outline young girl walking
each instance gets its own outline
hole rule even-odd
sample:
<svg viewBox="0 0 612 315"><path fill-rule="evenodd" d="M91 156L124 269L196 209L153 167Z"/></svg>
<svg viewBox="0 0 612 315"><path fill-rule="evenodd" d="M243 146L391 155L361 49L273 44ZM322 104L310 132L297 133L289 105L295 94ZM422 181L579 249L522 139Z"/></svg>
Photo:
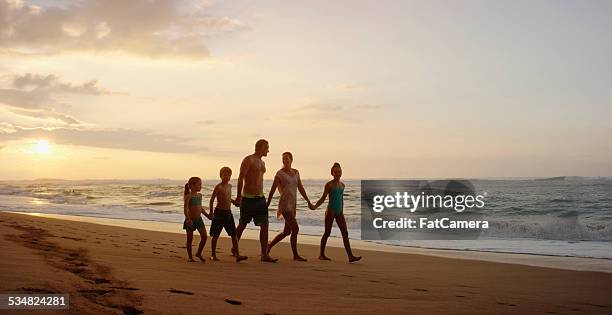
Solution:
<svg viewBox="0 0 612 315"><path fill-rule="evenodd" d="M202 187L202 180L198 177L191 177L185 185L184 196L184 208L185 220L182 228L185 229L187 238L186 247L188 255L188 261L194 262L192 254L192 246L193 236L195 229L199 232L201 239L195 256L199 258L203 263L205 260L202 255L202 252L207 240L206 228L205 227L204 222L201 216L203 212L202 205L202 196L200 192ZM207 213L203 214L210 219Z"/></svg>
<svg viewBox="0 0 612 315"><path fill-rule="evenodd" d="M343 194L345 186L343 182L339 181L342 175L342 170L339 163L334 163L331 169L331 174L334 178L325 184L323 195L315 205L310 207L310 209L314 210L320 206L326 199L329 194L329 201L325 215L325 231L321 239L319 260L332 260L325 255L325 251L327 240L330 235L333 222L335 220L341 232L345 249L348 256L349 262L355 262L360 260L362 256L354 256L351 250L346 222L343 212Z"/></svg>

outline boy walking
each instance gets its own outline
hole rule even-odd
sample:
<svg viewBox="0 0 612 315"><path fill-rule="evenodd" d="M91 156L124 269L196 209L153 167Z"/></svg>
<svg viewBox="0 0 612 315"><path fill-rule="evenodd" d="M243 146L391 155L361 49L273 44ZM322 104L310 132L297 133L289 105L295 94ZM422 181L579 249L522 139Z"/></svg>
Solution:
<svg viewBox="0 0 612 315"><path fill-rule="evenodd" d="M248 257L239 255L238 242L236 235L236 229L234 220L231 211L231 204L237 205L234 200L231 199L232 194L230 181L232 172L229 167L223 167L220 171L221 183L217 184L214 189L210 200L209 215L213 218L210 229L210 236L212 237L211 246L211 260L215 261L219 260L216 255L216 244L222 230L225 229L228 235L231 237L233 246L232 251L235 255L236 262L239 262L248 258ZM217 200L217 205L213 208L215 199Z"/></svg>

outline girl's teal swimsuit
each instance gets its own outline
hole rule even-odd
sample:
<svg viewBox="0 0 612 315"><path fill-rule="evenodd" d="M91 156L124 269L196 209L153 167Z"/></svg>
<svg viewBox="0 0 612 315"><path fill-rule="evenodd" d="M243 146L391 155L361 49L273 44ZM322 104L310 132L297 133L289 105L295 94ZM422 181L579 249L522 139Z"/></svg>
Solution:
<svg viewBox="0 0 612 315"><path fill-rule="evenodd" d="M193 220L191 225L187 224L187 220L184 221L183 229L190 231L194 231L205 225L201 216L197 216L199 217ZM189 204L190 206L194 205L198 205L201 206L202 204L202 197L203 196L199 195L194 197L190 197Z"/></svg>
<svg viewBox="0 0 612 315"><path fill-rule="evenodd" d="M329 194L329 200L328 209L334 210L334 214L338 215L342 213L343 209L343 192L344 188L336 186L337 187L332 187Z"/></svg>
<svg viewBox="0 0 612 315"><path fill-rule="evenodd" d="M201 206L202 204L202 196L200 195L193 197L190 198L189 205L197 205Z"/></svg>

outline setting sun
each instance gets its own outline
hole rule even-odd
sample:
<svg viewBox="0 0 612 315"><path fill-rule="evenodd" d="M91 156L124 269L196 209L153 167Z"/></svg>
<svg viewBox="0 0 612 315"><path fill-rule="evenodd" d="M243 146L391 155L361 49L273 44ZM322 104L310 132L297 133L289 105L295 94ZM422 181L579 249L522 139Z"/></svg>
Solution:
<svg viewBox="0 0 612 315"><path fill-rule="evenodd" d="M48 154L52 151L50 149L49 142L46 140L37 140L35 144L34 151L35 153L42 154Z"/></svg>

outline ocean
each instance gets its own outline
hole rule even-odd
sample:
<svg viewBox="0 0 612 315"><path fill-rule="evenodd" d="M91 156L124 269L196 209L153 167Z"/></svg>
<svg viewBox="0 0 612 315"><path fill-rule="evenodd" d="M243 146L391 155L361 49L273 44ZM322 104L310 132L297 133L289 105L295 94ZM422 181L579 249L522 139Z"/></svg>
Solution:
<svg viewBox="0 0 612 315"><path fill-rule="evenodd" d="M384 244L410 247L528 254L554 256L585 257L612 260L612 178L570 178L563 180L540 181L531 179L491 180L479 179L471 180L478 193L487 192L487 198L485 210L490 218L490 229L477 240L442 240L430 241L414 240L392 241L376 241ZM81 216L154 221L176 223L179 233L184 219L182 205L183 181L163 180L37 180L33 181L0 181L0 211L58 214ZM360 239L360 180L345 180L344 211L349 229L349 237ZM316 210L309 210L305 202L299 197L297 217L301 234L318 236L323 233L324 205ZM321 196L325 180L303 180L309 198L314 202ZM283 220L276 220L275 213L278 191L270 209L270 231L280 231L283 227ZM203 204L207 205L212 189L219 180L204 180L202 192L204 196ZM332 236L339 237L339 229L334 225ZM265 192L269 191L272 181L265 181ZM237 222L239 210L233 207L233 213ZM248 228L256 228L251 224Z"/></svg>

